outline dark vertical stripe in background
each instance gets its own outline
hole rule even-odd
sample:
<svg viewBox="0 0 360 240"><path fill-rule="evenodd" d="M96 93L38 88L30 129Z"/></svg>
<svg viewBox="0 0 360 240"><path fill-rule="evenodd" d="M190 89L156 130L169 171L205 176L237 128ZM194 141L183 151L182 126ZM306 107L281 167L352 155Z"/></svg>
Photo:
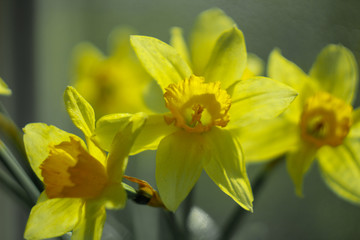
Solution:
<svg viewBox="0 0 360 240"><path fill-rule="evenodd" d="M33 0L1 0L0 7L2 8L0 12L5 14L5 18L2 19L0 34L4 34L2 38L5 41L2 47L5 51L0 54L4 54L0 59L1 63L4 62L4 75L1 71L0 74L12 89L13 95L5 99L6 108L19 128L23 128L27 123L35 121L35 96L34 61L34 52L34 13L35 5ZM12 231L7 234L4 234L14 239L23 239L23 233L29 210L18 206L18 202L11 201L7 203L16 206L6 206L12 209L11 213L7 218ZM9 101L10 105L7 104Z"/></svg>
<svg viewBox="0 0 360 240"><path fill-rule="evenodd" d="M22 128L27 123L35 120L35 94L34 65L34 8L35 8L33 0L12 0L10 6L11 35L10 38L12 53L12 62L13 90L15 98L15 115L13 116L18 126Z"/></svg>

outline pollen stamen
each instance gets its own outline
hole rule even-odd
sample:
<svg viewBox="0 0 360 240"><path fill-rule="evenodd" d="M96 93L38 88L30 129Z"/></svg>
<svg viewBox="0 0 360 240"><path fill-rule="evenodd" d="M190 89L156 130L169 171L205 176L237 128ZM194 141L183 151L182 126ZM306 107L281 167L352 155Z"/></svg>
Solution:
<svg viewBox="0 0 360 240"><path fill-rule="evenodd" d="M215 82L205 83L203 78L192 75L191 77L177 84L171 84L167 87L164 95L166 106L171 112L173 116L166 116L164 117L167 124L174 122L175 126L180 127L189 132L204 132L209 130L214 126L225 127L229 121L230 118L228 114L231 104L231 99L225 90L220 88L220 82Z"/></svg>
<svg viewBox="0 0 360 240"><path fill-rule="evenodd" d="M192 109L194 112L192 115L192 120L190 124L193 126L197 124L198 123L202 124L201 121L202 112L204 111L204 107L199 104L195 104L192 108Z"/></svg>

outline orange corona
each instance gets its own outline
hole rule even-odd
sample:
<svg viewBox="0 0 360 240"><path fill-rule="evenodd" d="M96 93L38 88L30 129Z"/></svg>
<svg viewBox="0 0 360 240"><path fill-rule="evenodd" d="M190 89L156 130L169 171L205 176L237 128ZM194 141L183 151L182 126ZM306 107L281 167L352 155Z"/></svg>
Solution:
<svg viewBox="0 0 360 240"><path fill-rule="evenodd" d="M327 145L334 147L342 144L343 140L347 135L350 129L352 122L351 113L352 115L352 106L348 105L344 101L333 96L325 92L320 92L307 100L302 113L300 124L301 132L301 136L303 140L316 146L321 147Z"/></svg>
<svg viewBox="0 0 360 240"><path fill-rule="evenodd" d="M58 145L50 147L50 153L47 159L42 164L40 167L44 181L46 194L50 198L82 198L86 199L95 198L101 194L108 182L108 178L105 167L97 160L88 153L79 142L72 138L71 138L70 142L63 142Z"/></svg>

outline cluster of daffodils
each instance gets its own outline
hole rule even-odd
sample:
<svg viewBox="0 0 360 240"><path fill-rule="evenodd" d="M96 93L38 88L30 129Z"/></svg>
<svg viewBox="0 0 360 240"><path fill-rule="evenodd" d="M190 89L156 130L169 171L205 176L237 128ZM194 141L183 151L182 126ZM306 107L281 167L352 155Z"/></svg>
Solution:
<svg viewBox="0 0 360 240"><path fill-rule="evenodd" d="M30 214L25 232L25 239L40 239L60 236L70 232L72 239L100 239L106 216L105 209L119 209L124 207L130 193L127 185L123 183L123 178L138 183L142 192L146 192L146 203L174 212L194 187L203 170L220 189L244 209L253 211L253 194L246 170L246 163L263 162L285 155L289 173L298 195L302 195L302 179L316 158L325 181L341 198L360 204L360 110L353 110L352 106L358 81L357 64L351 52L341 45L330 45L324 48L307 75L297 66L283 57L277 48L269 56L267 77L262 77L263 62L254 55L247 53L243 34L234 21L219 9L210 9L200 14L196 20L187 44L179 27L173 27L169 44L148 36L132 35L133 29L118 29L110 35L110 56L106 56L90 43L83 43L76 47L74 57L74 87L67 87L64 96L65 106L74 125L82 131L86 140L45 123L30 123L24 127L24 141L26 153L32 169L43 184L44 188ZM145 181L124 175L129 157L146 150L156 150L156 192ZM11 94L6 84L0 81L0 94Z"/></svg>
<svg viewBox="0 0 360 240"><path fill-rule="evenodd" d="M300 94L297 98L283 114L277 118L242 129L240 134L244 142L243 147L248 162L256 162L265 161L280 155L286 154L287 168L295 187L297 194L301 196L303 179L304 175L308 170L315 159L317 159L324 179L330 188L341 197L354 203L360 204L360 109L353 110L352 104L355 98L358 85L358 79L357 64L352 53L344 47L339 45L329 45L320 52L308 75L293 63L284 58L279 50L275 50L270 54L268 66L268 75L294 88Z"/></svg>

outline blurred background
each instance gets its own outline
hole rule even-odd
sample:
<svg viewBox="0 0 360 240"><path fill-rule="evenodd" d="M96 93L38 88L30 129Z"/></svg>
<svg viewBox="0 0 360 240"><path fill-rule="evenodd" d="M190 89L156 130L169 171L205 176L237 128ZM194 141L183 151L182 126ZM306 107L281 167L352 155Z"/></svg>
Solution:
<svg viewBox="0 0 360 240"><path fill-rule="evenodd" d="M245 36L248 51L256 54L265 61L273 47L280 47L282 54L307 72L321 49L330 43L339 43L350 49L360 63L360 0L301 0L177 0L51 0L0 0L0 75L14 92L11 97L1 97L1 101L20 128L31 122L44 122L77 134L63 106L63 91L71 81L72 53L74 46L83 41L89 41L107 54L107 41L109 34L115 27L126 25L133 27L139 34L152 36L168 42L170 28L174 26L182 27L187 37L197 14L209 8L218 7L234 19ZM248 213L233 239L253 240L258 239L360 239L360 207L341 200L326 187L315 164L304 179L304 199L297 198L286 170L285 164L281 164L270 176L255 199L253 214ZM106 226L103 239L158 239L164 229L158 219L160 214L158 209L136 205L130 202L124 210L110 214L109 218L114 224ZM234 211L236 204L218 189L204 173L196 187L192 197L197 208L193 213L194 219L201 219L194 226L205 231L215 231L223 225L230 214ZM0 186L0 239L21 239L29 212L30 211ZM127 174L145 179L155 187L154 171L155 156L154 152L146 152L130 159ZM250 180L255 177L261 166L249 166ZM122 232L122 237L118 236L114 228ZM207 223L208 229L200 223Z"/></svg>

